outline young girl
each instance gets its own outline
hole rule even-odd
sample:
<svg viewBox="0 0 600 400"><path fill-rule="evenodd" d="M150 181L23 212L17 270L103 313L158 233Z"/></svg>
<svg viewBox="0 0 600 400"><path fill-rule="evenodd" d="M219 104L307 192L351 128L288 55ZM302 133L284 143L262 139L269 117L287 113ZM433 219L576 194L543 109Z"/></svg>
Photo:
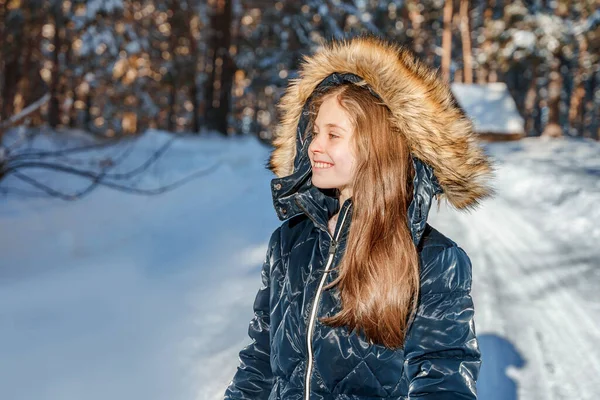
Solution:
<svg viewBox="0 0 600 400"><path fill-rule="evenodd" d="M299 79L292 82L280 104L282 114L269 164L277 176L271 183L275 211L283 223L272 235L262 272L262 286L253 305L255 314L247 330L253 341L239 353L240 364L226 391L224 399L349 400L418 398L423 400L476 399L476 387L481 361L474 322L474 309L471 294L471 261L463 249L426 222L433 199L446 198L456 209L469 209L493 192L487 183L493 172L489 161L478 145L471 124L453 98L447 85L438 80L436 73L413 57L407 50L377 38L361 37L331 43L304 60Z"/></svg>

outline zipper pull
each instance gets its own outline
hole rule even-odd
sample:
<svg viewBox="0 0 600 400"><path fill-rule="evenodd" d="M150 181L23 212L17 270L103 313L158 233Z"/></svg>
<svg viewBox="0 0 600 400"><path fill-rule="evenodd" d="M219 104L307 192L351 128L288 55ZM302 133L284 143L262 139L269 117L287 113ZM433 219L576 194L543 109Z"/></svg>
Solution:
<svg viewBox="0 0 600 400"><path fill-rule="evenodd" d="M332 240L330 244L328 255L329 253L329 257L330 256L334 254L336 250L337 246L337 242L334 240Z"/></svg>

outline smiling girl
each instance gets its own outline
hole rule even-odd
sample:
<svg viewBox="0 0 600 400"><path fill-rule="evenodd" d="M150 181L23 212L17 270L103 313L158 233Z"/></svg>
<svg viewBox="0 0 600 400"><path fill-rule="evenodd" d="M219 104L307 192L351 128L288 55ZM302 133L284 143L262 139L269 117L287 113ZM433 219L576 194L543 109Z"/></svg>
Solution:
<svg viewBox="0 0 600 400"><path fill-rule="evenodd" d="M239 366L226 391L224 399L425 399L429 400L476 399L476 382L481 364L471 295L472 271L470 259L461 247L426 222L432 202L444 198L457 209L471 208L490 195L491 164L477 142L471 124L437 75L402 47L371 37L361 37L329 44L304 60L299 79L292 82L281 102L282 115L269 165L277 177L271 181L274 208L282 222L271 237L261 275L263 281L254 303L254 314L248 332L252 342L239 352Z"/></svg>

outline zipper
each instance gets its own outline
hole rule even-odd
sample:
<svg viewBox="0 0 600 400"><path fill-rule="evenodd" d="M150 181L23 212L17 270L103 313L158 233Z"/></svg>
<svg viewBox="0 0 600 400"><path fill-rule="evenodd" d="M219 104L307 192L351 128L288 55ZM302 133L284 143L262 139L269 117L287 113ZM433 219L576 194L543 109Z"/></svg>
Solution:
<svg viewBox="0 0 600 400"><path fill-rule="evenodd" d="M338 243L337 240L338 239L349 209L351 204L346 210L342 219L332 237L327 228L325 230L331 238L328 254L328 259L315 296L308 324L307 335L308 360L305 377L305 400L309 400L310 396L310 380L312 373L313 362L312 345L312 336L314 332L314 324L321 292L326 278L334 258ZM315 224L322 227L322 225L317 223L296 198L296 203Z"/></svg>

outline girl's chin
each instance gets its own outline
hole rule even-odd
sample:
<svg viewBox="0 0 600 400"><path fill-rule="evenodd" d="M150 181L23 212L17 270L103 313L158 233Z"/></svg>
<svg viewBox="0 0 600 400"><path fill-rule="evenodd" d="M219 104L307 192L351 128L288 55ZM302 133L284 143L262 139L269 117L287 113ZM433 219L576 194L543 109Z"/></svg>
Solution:
<svg viewBox="0 0 600 400"><path fill-rule="evenodd" d="M325 182L321 182L321 181L317 179L318 180L313 179L312 182L313 186L314 186L320 189L333 189L337 188L337 185Z"/></svg>

